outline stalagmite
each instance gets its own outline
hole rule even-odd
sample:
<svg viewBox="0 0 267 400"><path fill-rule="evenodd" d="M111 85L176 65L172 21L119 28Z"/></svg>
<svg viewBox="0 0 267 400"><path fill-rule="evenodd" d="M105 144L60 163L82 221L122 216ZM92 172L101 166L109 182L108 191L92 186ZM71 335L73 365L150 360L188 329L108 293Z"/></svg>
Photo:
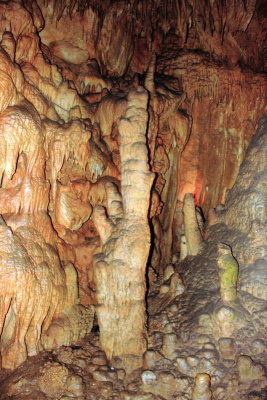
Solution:
<svg viewBox="0 0 267 400"><path fill-rule="evenodd" d="M210 388L210 376L207 374L203 373L197 375L195 380L195 384L193 389L192 400L211 400L212 398L212 394Z"/></svg>
<svg viewBox="0 0 267 400"><path fill-rule="evenodd" d="M126 113L119 123L120 141L120 153L122 168L121 184L123 189L121 198L115 186L110 186L108 195L107 217L103 208L95 207L93 214L94 221L100 235L102 243L102 252L96 256L94 270L97 292L96 296L98 302L97 313L100 330L100 337L101 345L110 361L116 365L120 365L130 371L141 366L143 362L142 358L146 349L145 280L145 273L150 244L150 233L148 223L148 211L151 187L154 176L149 170L146 145L147 113L147 92L141 87L129 91Z"/></svg>
<svg viewBox="0 0 267 400"><path fill-rule="evenodd" d="M184 224L186 243L188 251L188 255L197 255L201 248L202 239L201 235L196 216L195 206L194 199L193 195L191 193L187 193L184 198L183 212L184 218Z"/></svg>

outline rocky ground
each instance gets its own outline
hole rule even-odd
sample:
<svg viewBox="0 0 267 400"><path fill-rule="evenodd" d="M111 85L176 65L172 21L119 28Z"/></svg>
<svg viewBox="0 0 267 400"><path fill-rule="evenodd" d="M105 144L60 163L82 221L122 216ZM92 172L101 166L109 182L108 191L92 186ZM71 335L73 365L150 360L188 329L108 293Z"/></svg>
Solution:
<svg viewBox="0 0 267 400"><path fill-rule="evenodd" d="M130 400L175 399L179 400L200 399L210 399L210 390L205 393L205 397L192 397L193 388L196 374L204 371L210 373L213 399L248 399L253 400L266 399L266 382L262 365L257 362L266 359L266 348L264 342L260 340L253 340L247 353L253 357L241 356L237 360L231 355L231 359L223 359L215 343L211 342L209 337L205 335L199 335L195 342L191 342L191 346L184 347L184 343L172 332L171 327L177 318L177 306L174 302L158 319L159 327L150 338L150 348L146 355L146 370L137 370L126 377L124 370L118 370L109 365L104 354L99 347L98 333L93 333L75 346L69 347L63 347L52 353L45 353L31 358L15 371L11 373L2 373L0 400L54 400L58 399L95 400L113 399Z"/></svg>
<svg viewBox="0 0 267 400"><path fill-rule="evenodd" d="M99 347L99 336L96 325L94 331L75 346L69 347L64 346L50 353L46 352L30 358L20 367L12 372L3 371L0 378L1 386L0 400L65 400L69 399L86 400L116 399L121 400L151 400L157 399L202 400L206 399L225 400L262 400L267 398L267 381L264 368L267 356L266 351L266 332L257 316L264 301L256 303L253 311L248 311L250 298L247 298L247 310L242 305L242 296L250 296L243 293L230 310L234 310L234 321L220 325L216 311L222 309L223 305L218 294L218 280L215 275L216 263L215 239L220 234L220 225L213 227L212 241L207 244L202 254L196 257L188 257L182 262L169 267L166 281L160 285L158 280L153 286L149 300L151 313L149 320L148 350L145 355L144 369L139 369L126 376L125 370L112 367ZM203 391L196 392L196 380L198 376L210 377L210 388L209 381ZM171 281L176 281L179 294L175 299L171 298L171 293L166 291L166 287L171 288ZM174 279L179 272L184 283L178 282ZM186 272L179 271L186 267ZM255 318L251 319L251 312Z"/></svg>

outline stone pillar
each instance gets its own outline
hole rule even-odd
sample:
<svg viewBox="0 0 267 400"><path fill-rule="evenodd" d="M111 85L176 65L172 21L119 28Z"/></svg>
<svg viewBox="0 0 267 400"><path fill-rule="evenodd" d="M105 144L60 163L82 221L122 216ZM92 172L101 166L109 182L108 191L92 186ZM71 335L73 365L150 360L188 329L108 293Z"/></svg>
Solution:
<svg viewBox="0 0 267 400"><path fill-rule="evenodd" d="M107 188L108 205L106 214L103 207L95 207L93 214L93 219L102 241L102 252L95 257L94 273L97 290L96 295L98 303L97 313L100 330L100 339L102 348L113 365L124 367L128 372L142 366L144 353L146 348L145 270L150 247L150 231L148 221L148 212L150 200L150 193L154 175L149 170L146 140L146 134L148 117L147 110L147 92L141 86L129 92L126 112L119 124L121 168L121 179L122 195L120 195L115 185L110 183Z"/></svg>

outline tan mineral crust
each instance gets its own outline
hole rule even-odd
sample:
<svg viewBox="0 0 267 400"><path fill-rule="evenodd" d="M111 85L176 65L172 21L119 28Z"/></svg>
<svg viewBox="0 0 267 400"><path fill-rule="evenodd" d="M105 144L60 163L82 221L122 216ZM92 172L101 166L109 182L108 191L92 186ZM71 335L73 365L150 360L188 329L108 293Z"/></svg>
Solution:
<svg viewBox="0 0 267 400"><path fill-rule="evenodd" d="M267 400L267 257L266 253L267 211L267 101L266 1L259 0L0 0L0 400Z"/></svg>

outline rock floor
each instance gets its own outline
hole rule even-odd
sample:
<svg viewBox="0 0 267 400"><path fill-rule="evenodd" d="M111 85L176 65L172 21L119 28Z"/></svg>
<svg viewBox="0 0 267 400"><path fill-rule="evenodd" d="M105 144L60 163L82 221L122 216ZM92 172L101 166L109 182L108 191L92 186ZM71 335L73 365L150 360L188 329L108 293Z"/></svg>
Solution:
<svg viewBox="0 0 267 400"><path fill-rule="evenodd" d="M149 344L145 359L145 365L143 370L137 370L126 376L124 369L116 369L111 366L99 346L99 336L98 332L93 332L76 345L69 347L62 347L50 353L46 352L30 358L26 362L13 372L2 371L0 378L0 400L65 400L69 399L84 400L152 400L156 399L177 400L203 400L211 398L209 393L203 393L203 397L193 397L193 391L195 376L199 373L208 373L211 377L212 398L216 400L250 400L267 399L267 382L262 365L257 362L265 359L266 355L266 346L262 340L254 340L248 351L249 355L254 352L253 363L246 371L240 371L240 362L230 353L229 359L223 359L216 343L211 341L210 337L204 334L198 334L190 338L179 339L175 328L179 317L177 302L173 302L162 313L155 315L150 324ZM245 366L247 361L252 360L249 356L245 356Z"/></svg>

